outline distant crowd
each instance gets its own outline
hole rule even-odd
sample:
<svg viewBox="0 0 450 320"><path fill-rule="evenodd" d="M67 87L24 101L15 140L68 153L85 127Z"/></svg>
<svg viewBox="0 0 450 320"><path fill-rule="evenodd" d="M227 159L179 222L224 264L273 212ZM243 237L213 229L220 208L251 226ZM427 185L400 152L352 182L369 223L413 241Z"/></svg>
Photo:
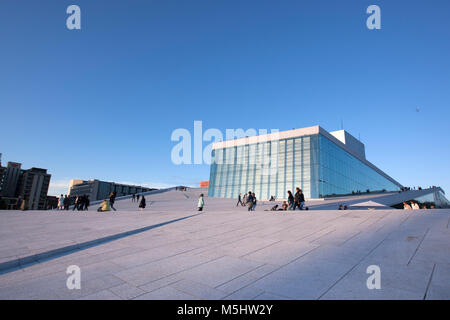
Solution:
<svg viewBox="0 0 450 320"><path fill-rule="evenodd" d="M58 200L57 210L69 210L70 206L73 205L72 211L87 211L90 205L90 200L88 195L84 195L71 197L70 196L61 194ZM108 197L108 199L103 200L100 206L97 210L98 212L111 211L111 210L116 211L116 209L114 206L115 200L117 195L116 192L111 192ZM145 197L138 194L132 194L132 202L139 202L139 207L142 211L146 206L146 201Z"/></svg>
<svg viewBox="0 0 450 320"><path fill-rule="evenodd" d="M404 201L403 204L403 209L406 210L412 210L427 209L435 209L435 207L434 205L430 205L430 207L428 208L424 203L421 208L419 204L419 203L414 201L410 201L410 205L407 201Z"/></svg>
<svg viewBox="0 0 450 320"><path fill-rule="evenodd" d="M305 198L303 193L301 189L297 187L294 196L290 190L287 193L288 196L287 201L283 201L280 209L278 205L273 206L269 211L279 211L296 210L297 208L300 210L309 210L305 205ZM249 211L255 211L257 204L257 199L255 193L249 190L248 194L239 194L238 199L236 206L247 206ZM271 196L269 201L275 201L275 197Z"/></svg>
<svg viewBox="0 0 450 320"><path fill-rule="evenodd" d="M109 196L109 200L107 199L103 200L100 207L96 210L99 212L104 212L113 210L116 211L114 205L116 197L116 192L111 192ZM146 206L146 200L144 196L145 195L133 194L131 195L132 202L137 202L139 203L138 208L139 206L140 210L144 210Z"/></svg>
<svg viewBox="0 0 450 320"><path fill-rule="evenodd" d="M58 200L57 210L69 210L70 205L74 205L72 210L76 210L81 211L88 210L88 208L90 204L90 200L88 195L85 195L72 197L65 195L61 194Z"/></svg>

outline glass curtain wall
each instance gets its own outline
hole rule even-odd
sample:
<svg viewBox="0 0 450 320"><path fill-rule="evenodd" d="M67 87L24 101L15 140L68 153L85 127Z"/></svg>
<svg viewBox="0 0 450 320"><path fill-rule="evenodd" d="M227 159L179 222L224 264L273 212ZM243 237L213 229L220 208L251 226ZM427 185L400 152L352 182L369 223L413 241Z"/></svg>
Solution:
<svg viewBox="0 0 450 320"><path fill-rule="evenodd" d="M209 196L231 198L236 198L240 193L255 192L257 199L268 199L272 196L279 198L286 198L288 189L294 192L296 187L300 187L307 198L317 198L319 193L318 174L319 163L318 148L319 135L313 135L251 144L213 150L210 178Z"/></svg>
<svg viewBox="0 0 450 320"><path fill-rule="evenodd" d="M268 199L272 196L279 198L287 198L287 190L294 192L296 187L302 188L306 198L321 198L336 195L341 195L370 191L396 191L401 187L380 174L347 152L324 136L318 135L305 136L212 150L209 196L227 198L237 198L240 193L255 192L257 199Z"/></svg>
<svg viewBox="0 0 450 320"><path fill-rule="evenodd" d="M319 196L320 198L329 196L350 194L359 192L376 191L396 191L400 189L400 186L391 181L368 166L361 161L344 150L324 136L319 135L319 154L320 158L319 179L320 188Z"/></svg>

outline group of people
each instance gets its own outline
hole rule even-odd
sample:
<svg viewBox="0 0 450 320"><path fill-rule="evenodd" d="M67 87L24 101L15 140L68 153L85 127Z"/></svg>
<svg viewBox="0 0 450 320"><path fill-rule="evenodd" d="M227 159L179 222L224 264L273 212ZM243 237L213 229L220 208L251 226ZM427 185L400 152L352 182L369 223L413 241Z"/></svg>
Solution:
<svg viewBox="0 0 450 320"><path fill-rule="evenodd" d="M299 208L299 210L303 210L304 208L305 200L304 195L301 189L297 187L295 195L292 195L292 193L289 189L288 194L288 204L287 202L288 207L287 210L296 210L296 208Z"/></svg>
<svg viewBox="0 0 450 320"><path fill-rule="evenodd" d="M241 192L238 197L238 201L236 205L237 206L241 205L242 206L248 206L248 211L255 211L257 203L257 199L255 193L249 191L248 194L244 194L243 198L241 194Z"/></svg>
<svg viewBox="0 0 450 320"><path fill-rule="evenodd" d="M73 212L76 208L78 211L82 211L86 210L87 212L90 203L89 196L85 195L81 195L83 196L76 196L74 201Z"/></svg>
<svg viewBox="0 0 450 320"><path fill-rule="evenodd" d="M146 205L146 200L143 194L142 197L138 194L133 194L132 197L132 202L137 202L139 203L139 207L141 210L145 209Z"/></svg>
<svg viewBox="0 0 450 320"><path fill-rule="evenodd" d="M116 197L116 192L111 192L109 195L109 200L107 199L103 200L100 207L96 210L99 212L111 211L112 210L116 211L116 209L114 206L115 201ZM146 200L144 196L134 194L132 196L132 202L139 202L139 207L141 211L145 209L146 205Z"/></svg>
<svg viewBox="0 0 450 320"><path fill-rule="evenodd" d="M428 209L426 205L423 205L421 209L419 203L414 201L410 201L411 203L412 204L408 204L408 202L404 201L403 204L403 209L406 210L415 210L424 209ZM434 208L433 204L431 207L430 205L430 209L432 209Z"/></svg>
<svg viewBox="0 0 450 320"><path fill-rule="evenodd" d="M401 187L400 190L401 191L419 190L422 190L422 187L421 186L417 186L417 190L415 186L413 187ZM432 188L436 188L436 186L430 186L429 188L431 189Z"/></svg>
<svg viewBox="0 0 450 320"><path fill-rule="evenodd" d="M297 187L296 191L294 196L290 190L286 193L288 193L288 200L283 202L281 208L278 208L278 205L273 206L269 211L276 211L297 210L295 209L304 210L305 208L305 198L303 193L301 189ZM239 194L238 199L236 206L248 206L248 211L255 211L257 204L257 200L256 196L254 192L250 191L242 197L242 194ZM272 195L269 201L275 201L275 197Z"/></svg>
<svg viewBox="0 0 450 320"><path fill-rule="evenodd" d="M58 200L57 210L69 210L70 205L74 205L72 210L74 211L76 208L79 212L80 211L88 210L90 203L89 197L90 196L86 195L71 197L70 196L61 194Z"/></svg>
<svg viewBox="0 0 450 320"><path fill-rule="evenodd" d="M132 194L132 202L139 202L140 196L139 194Z"/></svg>

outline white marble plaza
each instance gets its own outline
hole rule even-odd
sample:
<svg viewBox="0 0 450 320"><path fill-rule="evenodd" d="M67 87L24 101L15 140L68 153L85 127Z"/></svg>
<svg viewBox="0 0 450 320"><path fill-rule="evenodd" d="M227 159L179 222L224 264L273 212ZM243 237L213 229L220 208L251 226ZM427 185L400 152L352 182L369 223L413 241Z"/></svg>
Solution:
<svg viewBox="0 0 450 320"><path fill-rule="evenodd" d="M450 299L450 209L404 211L379 207L374 210L322 210L340 204L344 199L310 202L308 206L319 210L278 212L267 211L274 203L260 202L255 212L249 213L245 207L236 207L236 200L205 198L205 211L199 214L196 209L199 190L193 189L185 192L173 191L147 196L147 208L141 212L130 198L116 202L117 212L98 213L94 204L88 212L68 211L0 211L0 299L282 299ZM68 290L66 268L75 264L81 268L81 289ZM378 265L381 271L381 289L368 290L366 268L371 265ZM361 203L372 207L375 196L363 197L348 203Z"/></svg>

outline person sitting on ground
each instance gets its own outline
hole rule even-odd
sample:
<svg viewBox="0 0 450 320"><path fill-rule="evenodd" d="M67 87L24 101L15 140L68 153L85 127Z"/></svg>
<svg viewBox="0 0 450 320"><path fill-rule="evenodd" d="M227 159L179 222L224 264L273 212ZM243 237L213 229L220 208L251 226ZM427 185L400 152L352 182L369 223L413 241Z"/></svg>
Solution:
<svg viewBox="0 0 450 320"><path fill-rule="evenodd" d="M103 202L102 202L100 207L96 210L99 212L103 212L112 210L111 209L109 203L107 200L103 200Z"/></svg>
<svg viewBox="0 0 450 320"><path fill-rule="evenodd" d="M405 201L403 202L403 206L404 208L402 209L407 210L411 210L412 209L410 205Z"/></svg>
<svg viewBox="0 0 450 320"><path fill-rule="evenodd" d="M299 201L300 205L299 209L302 210L304 209L305 201L304 195L301 188L300 190L299 188Z"/></svg>
<svg viewBox="0 0 450 320"><path fill-rule="evenodd" d="M415 210L419 210L420 208L417 202L412 202L412 209Z"/></svg>
<svg viewBox="0 0 450 320"><path fill-rule="evenodd" d="M344 205L344 206L343 210L347 210L348 209L347 205Z"/></svg>
<svg viewBox="0 0 450 320"><path fill-rule="evenodd" d="M287 201L283 201L283 202L282 206L280 210L285 211L287 211L288 207Z"/></svg>
<svg viewBox="0 0 450 320"><path fill-rule="evenodd" d="M274 206L269 210L272 211L277 211L278 207L278 204Z"/></svg>
<svg viewBox="0 0 450 320"><path fill-rule="evenodd" d="M343 210L343 206L341 203L338 208L338 210Z"/></svg>

